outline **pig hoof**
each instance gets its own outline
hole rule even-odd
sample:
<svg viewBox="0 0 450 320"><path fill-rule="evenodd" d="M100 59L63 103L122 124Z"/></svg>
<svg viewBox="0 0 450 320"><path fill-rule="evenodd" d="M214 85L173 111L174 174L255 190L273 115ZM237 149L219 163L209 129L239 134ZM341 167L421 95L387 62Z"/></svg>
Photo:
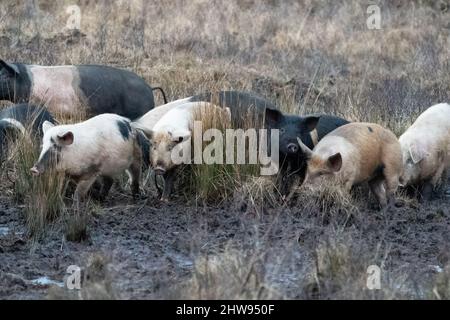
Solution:
<svg viewBox="0 0 450 320"><path fill-rule="evenodd" d="M169 199L165 197L163 197L159 200L163 203L167 203L165 204L169 203Z"/></svg>

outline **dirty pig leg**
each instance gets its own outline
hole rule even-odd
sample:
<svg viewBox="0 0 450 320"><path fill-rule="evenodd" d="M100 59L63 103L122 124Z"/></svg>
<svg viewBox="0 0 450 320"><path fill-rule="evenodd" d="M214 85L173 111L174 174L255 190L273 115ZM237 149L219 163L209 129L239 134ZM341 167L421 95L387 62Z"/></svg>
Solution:
<svg viewBox="0 0 450 320"><path fill-rule="evenodd" d="M157 194L158 198L161 198L162 196L163 190L158 183L158 175L154 173L153 174L154 178L154 182L156 190L157 190Z"/></svg>
<svg viewBox="0 0 450 320"><path fill-rule="evenodd" d="M170 201L169 200L170 195L172 192L173 185L175 177L176 171L178 170L174 169L172 169L170 170L164 174L164 188L163 193L161 199L161 201L166 202Z"/></svg>
<svg viewBox="0 0 450 320"><path fill-rule="evenodd" d="M432 177L430 182L433 187L433 189L438 195L442 192L445 192L445 184L447 181L447 173L445 168L445 164L444 163L440 165L440 166L433 177Z"/></svg>
<svg viewBox="0 0 450 320"><path fill-rule="evenodd" d="M399 178L400 178L399 174L400 170L396 167L391 165L386 165L383 172L385 192L386 196L387 203L386 210L390 209L394 206L395 202L395 195L398 189L399 185Z"/></svg>
<svg viewBox="0 0 450 320"><path fill-rule="evenodd" d="M433 185L430 180L424 182L419 195L419 202L430 201L432 200L433 194L433 189L434 189Z"/></svg>
<svg viewBox="0 0 450 320"><path fill-rule="evenodd" d="M79 181L79 182L75 191L74 198L77 209L81 209L81 205L84 201L89 190L92 185L95 181L97 176L92 176L94 177L88 178L89 179Z"/></svg>
<svg viewBox="0 0 450 320"><path fill-rule="evenodd" d="M381 209L386 208L388 204L385 187L384 184L384 179L382 178L375 178L369 182L369 186L373 194L374 194Z"/></svg>
<svg viewBox="0 0 450 320"><path fill-rule="evenodd" d="M105 200L113 184L114 180L113 178L104 176L103 179L103 184L100 196L100 200L103 201Z"/></svg>
<svg viewBox="0 0 450 320"><path fill-rule="evenodd" d="M140 182L141 174L141 163L135 162L137 163L132 163L132 164L129 169L131 180L131 189L133 197L135 200L139 197L140 193L139 182Z"/></svg>

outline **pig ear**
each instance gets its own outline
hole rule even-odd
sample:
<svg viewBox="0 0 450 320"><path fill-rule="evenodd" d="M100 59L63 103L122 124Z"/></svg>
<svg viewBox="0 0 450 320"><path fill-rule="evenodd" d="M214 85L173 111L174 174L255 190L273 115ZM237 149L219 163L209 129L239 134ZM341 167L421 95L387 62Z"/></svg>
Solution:
<svg viewBox="0 0 450 320"><path fill-rule="evenodd" d="M178 132L173 134L172 137L172 141L178 143L180 143L188 140L191 136L191 132L187 131L185 132Z"/></svg>
<svg viewBox="0 0 450 320"><path fill-rule="evenodd" d="M52 123L48 121L44 121L44 123L42 124L42 128L44 135L50 128L54 127L54 123L53 125Z"/></svg>
<svg viewBox="0 0 450 320"><path fill-rule="evenodd" d="M73 144L74 140L74 136L72 132L70 131L62 135L58 135L57 137L59 144L64 145L69 145Z"/></svg>
<svg viewBox="0 0 450 320"><path fill-rule="evenodd" d="M328 166L332 171L336 172L340 171L340 170L342 166L342 157L340 153L338 153L334 155L329 157L327 163L328 161Z"/></svg>
<svg viewBox="0 0 450 320"><path fill-rule="evenodd" d="M429 156L429 154L425 149L424 147L416 144L411 144L409 148L409 152L412 160L414 164L418 164L420 162L425 158Z"/></svg>
<svg viewBox="0 0 450 320"><path fill-rule="evenodd" d="M266 124L274 125L275 124L281 121L284 116L283 115L279 110L268 108L266 108L265 113L265 120Z"/></svg>
<svg viewBox="0 0 450 320"><path fill-rule="evenodd" d="M299 137L297 137L298 145L299 143L300 148L304 154L305 154L308 159L312 157L313 153L313 151L303 143Z"/></svg>
<svg viewBox="0 0 450 320"><path fill-rule="evenodd" d="M9 63L2 60L0 60L0 69L4 69L8 71L11 74L16 75L20 75L20 71L16 65L14 64Z"/></svg>
<svg viewBox="0 0 450 320"><path fill-rule="evenodd" d="M312 130L316 129L318 123L320 119L320 116L310 116L305 118L304 119L302 123L302 124L306 129L309 132L314 131Z"/></svg>

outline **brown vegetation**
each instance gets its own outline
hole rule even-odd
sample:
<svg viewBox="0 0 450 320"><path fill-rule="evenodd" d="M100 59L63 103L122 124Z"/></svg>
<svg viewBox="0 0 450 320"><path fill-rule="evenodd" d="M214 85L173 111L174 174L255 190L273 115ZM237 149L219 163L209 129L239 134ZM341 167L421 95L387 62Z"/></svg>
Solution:
<svg viewBox="0 0 450 320"><path fill-rule="evenodd" d="M423 206L406 197L404 207L383 215L369 208L367 190L359 189L349 195L333 189L316 194L309 192L307 186L297 189L286 199L280 198L271 180L254 176L254 169L219 166L198 166L182 176L179 195L170 206L157 204L153 187L146 189L150 199L145 208L141 203L135 204L122 191L125 179L119 183L110 202L90 205L91 217L72 212L59 191L65 186L63 180L51 174L40 180L32 179L28 171L36 157L39 143L23 139L5 165L10 179L3 173L1 188L9 197L0 204L13 208L0 215L0 225L26 226L27 235L10 234L8 240L0 234L0 259L9 263L0 263L0 297L42 297L46 294L24 281L10 288L12 272L31 274L18 266L23 263L55 277L62 277L68 264L75 263L102 270L102 277L88 285L76 298L236 298L240 299L277 298L379 299L418 298L449 299L449 290L448 251L450 219L448 196ZM424 109L436 103L450 101L450 3L446 1L379 1L382 30L368 30L366 5L356 1L235 0L225 1L184 0L156 1L46 1L6 1L0 2L0 59L34 64L107 64L136 71L150 84L162 86L171 100L210 90L237 89L255 92L276 102L283 111L298 114L324 112L344 117L350 120L379 123L400 135ZM382 291L370 291L365 287L366 269L371 264L379 265L383 272ZM91 264L82 264L86 256L109 250L113 252L110 263L117 271L114 279L108 276L103 258L95 258ZM81 7L81 30L65 30L69 16L66 7L75 3ZM47 225L51 232L32 247L37 253L28 254L30 239ZM61 239L61 232L70 240L85 240L73 247ZM43 267L39 260L58 261L55 267ZM68 297L57 290L48 295L53 298ZM443 270L432 273L430 266L437 266Z"/></svg>

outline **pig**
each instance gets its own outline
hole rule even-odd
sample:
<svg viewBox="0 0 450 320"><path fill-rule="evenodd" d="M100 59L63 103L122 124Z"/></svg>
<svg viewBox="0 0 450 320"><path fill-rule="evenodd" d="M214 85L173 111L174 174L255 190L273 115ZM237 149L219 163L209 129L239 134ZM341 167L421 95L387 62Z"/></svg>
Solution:
<svg viewBox="0 0 450 320"><path fill-rule="evenodd" d="M301 183L306 173L306 163L305 158L297 142L297 136L310 148L314 147L322 137L338 127L349 123L348 121L339 117L330 115L311 115L303 116L282 114L273 103L266 99L248 92L234 91L222 91L220 92L208 92L175 101L152 110L140 118L136 122L147 128L152 128L159 119L172 109L185 103L200 102L212 103L217 106L230 110L231 118L231 126L235 128L246 128L250 124L257 128L265 128L269 130L278 129L280 134L280 147L279 151L280 169L278 176L278 183L281 194L286 194L291 187L294 180L293 177L298 177Z"/></svg>
<svg viewBox="0 0 450 320"><path fill-rule="evenodd" d="M282 195L286 195L291 188L296 178L300 185L303 183L306 173L307 168L306 157L297 141L299 140L309 148L313 149L327 134L340 127L349 123L347 120L333 115L315 114L302 116L292 115L286 115L277 110L271 109L267 109L265 114L266 126L269 130L278 129L280 134L279 151L280 170L278 176L278 183L279 191Z"/></svg>
<svg viewBox="0 0 450 320"><path fill-rule="evenodd" d="M218 92L207 92L187 98L189 102L205 102L212 103L218 106L229 108L231 112L231 121L234 128L244 128L249 125L258 127L263 127L264 119L264 114L266 109L275 110L278 108L272 102L264 98L248 92L234 91L222 91Z"/></svg>
<svg viewBox="0 0 450 320"><path fill-rule="evenodd" d="M134 125L138 128L140 127L143 128L152 129L157 122L168 112L174 108L188 102L187 98L170 102L153 109L141 117L134 121ZM141 130L138 130L138 137L140 144L142 148L143 160L143 170L147 170L150 166L150 144L148 140Z"/></svg>
<svg viewBox="0 0 450 320"><path fill-rule="evenodd" d="M335 182L343 186L348 192L355 185L365 182L369 183L370 188L382 208L388 208L393 202L395 193L399 185L399 179L402 174L403 167L401 146L396 136L390 131L377 124L369 123L351 123L338 128L327 135L311 150L298 138L298 142L307 158L307 170L305 182L314 185L319 182Z"/></svg>
<svg viewBox="0 0 450 320"><path fill-rule="evenodd" d="M153 128L156 123L166 114L173 109L182 105L190 102L190 98L185 98L176 100L157 107L151 110L139 118L134 120L133 122L136 126L150 129Z"/></svg>
<svg viewBox="0 0 450 320"><path fill-rule="evenodd" d="M188 98L190 102L199 101L211 102L222 107L227 107L231 110L232 125L239 128L244 125L246 115L250 114L250 119L259 127L263 127L269 130L269 135L272 129L278 129L280 134L279 139L279 152L280 166L278 176L278 184L280 193L285 194L289 191L296 176L301 184L306 174L306 164L305 157L297 142L298 136L303 143L311 149L325 136L330 132L339 127L347 124L350 122L334 115L315 114L302 116L282 113L273 103L261 97L246 92L234 91L224 91L216 93L206 93Z"/></svg>
<svg viewBox="0 0 450 320"><path fill-rule="evenodd" d="M114 114L102 114L80 123L68 125L60 125L56 126L47 121L42 124L44 134L42 148L39 158L31 171L34 175L40 175L52 168L69 176L77 185L75 192L75 199L78 203L86 198L87 193L97 177L103 177L104 183L101 198L105 198L113 183L113 178L125 171L129 173L131 180L131 187L134 198L139 195L139 183L141 172L142 153L136 129L132 128L130 119Z"/></svg>
<svg viewBox="0 0 450 320"><path fill-rule="evenodd" d="M430 200L436 187L441 183L445 186L447 179L447 173L450 166L450 105L446 103L443 103L432 106L424 111L399 139L402 149L404 170L400 180L401 186L414 186L418 187L421 194L421 200Z"/></svg>
<svg viewBox="0 0 450 320"><path fill-rule="evenodd" d="M88 116L93 116L105 113L115 113L131 119L137 118L154 108L154 100L153 89L161 90L165 99L164 91L160 88L152 88L146 84L144 80L132 72L107 66L91 65L43 66L12 63L0 60L0 100L7 100L17 103L29 102L46 106L50 112L56 115L70 116L82 113Z"/></svg>
<svg viewBox="0 0 450 320"><path fill-rule="evenodd" d="M156 176L162 176L164 180L164 188L161 195L161 201L168 202L173 186L173 184L177 169L180 163L174 163L172 153L175 147L179 150L187 149L185 144L191 144L191 139L193 127L193 123L196 114L206 114L214 116L229 122L230 116L228 108L222 108L209 103L182 101L176 103L170 107L168 111L154 123L150 114L145 116L132 124L136 128L143 131L150 142L150 162ZM155 113L158 108L150 113Z"/></svg>
<svg viewBox="0 0 450 320"><path fill-rule="evenodd" d="M44 121L48 121L54 123L54 119L50 113L44 108L33 105L25 104L19 104L7 107L0 112L0 157L2 160L7 153L10 143L20 134L27 134L32 137L42 137L42 131L41 127Z"/></svg>

